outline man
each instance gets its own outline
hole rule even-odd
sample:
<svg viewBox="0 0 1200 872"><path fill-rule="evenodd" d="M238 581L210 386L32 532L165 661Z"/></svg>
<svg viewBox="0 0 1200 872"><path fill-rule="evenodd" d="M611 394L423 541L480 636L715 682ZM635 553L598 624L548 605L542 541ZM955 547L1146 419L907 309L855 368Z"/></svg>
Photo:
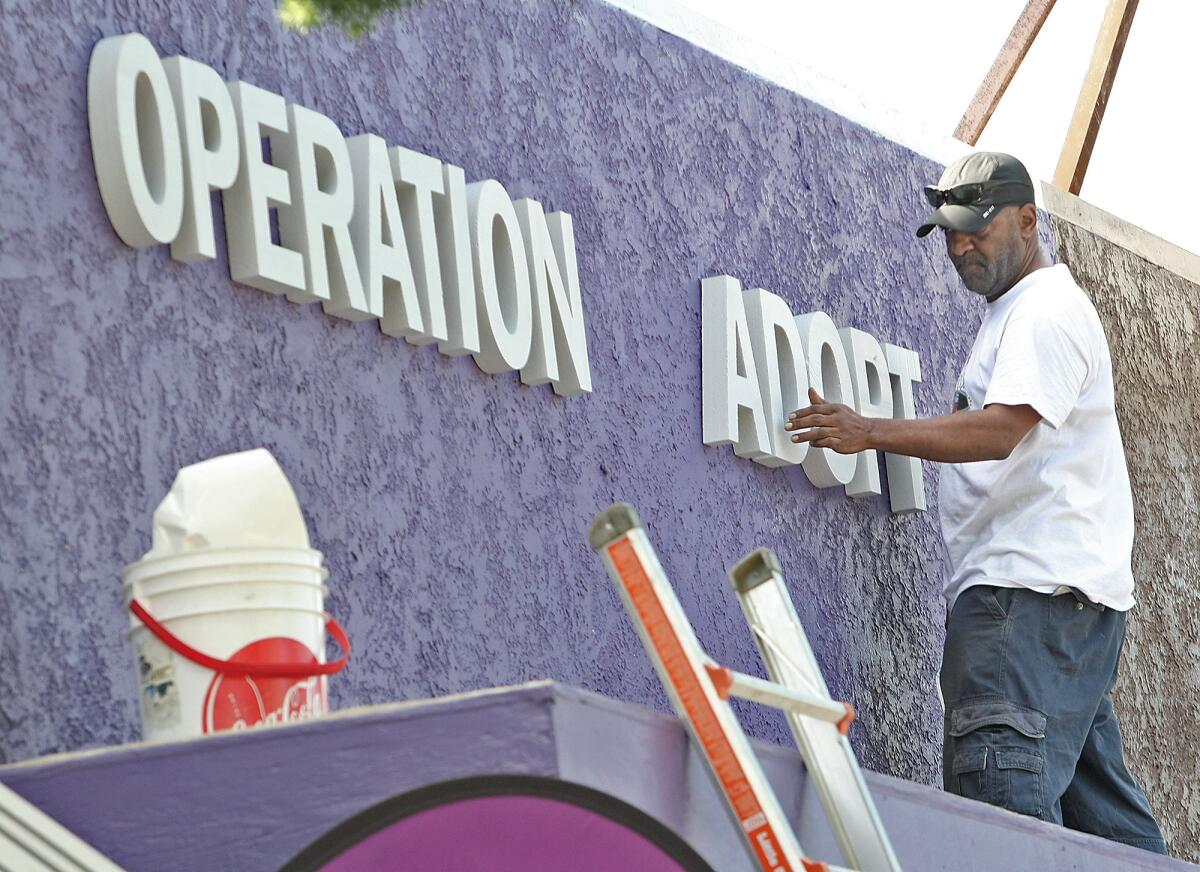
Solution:
<svg viewBox="0 0 1200 872"><path fill-rule="evenodd" d="M1163 854L1166 847L1143 792L1126 767L1111 698L1132 597L1132 500L1115 410L1110 354L1098 315L1065 266L1052 264L1039 245L1033 183L1021 162L1006 154L974 153L950 166L926 195L935 210L917 232L919 238L941 227L949 257L967 288L987 300L987 311L959 381L952 414L915 421L867 419L810 391L812 405L788 416L793 440L847 454L870 448L942 462L940 512L946 551L944 590L950 610L940 680L945 703L944 780L946 790Z"/></svg>

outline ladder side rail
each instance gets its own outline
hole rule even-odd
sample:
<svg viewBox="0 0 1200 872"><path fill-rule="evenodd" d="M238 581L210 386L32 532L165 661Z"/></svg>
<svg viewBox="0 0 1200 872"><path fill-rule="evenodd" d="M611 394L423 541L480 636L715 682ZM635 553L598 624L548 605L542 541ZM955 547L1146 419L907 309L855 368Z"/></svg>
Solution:
<svg viewBox="0 0 1200 872"><path fill-rule="evenodd" d="M814 781L831 826L848 864L862 872L898 872L901 868L877 812L849 741L830 723L788 712L787 719ZM738 597L772 680L784 685L810 690L817 687L825 697L829 697L828 689L774 558L769 573L750 586L738 577L739 568L762 552L756 552L731 571Z"/></svg>

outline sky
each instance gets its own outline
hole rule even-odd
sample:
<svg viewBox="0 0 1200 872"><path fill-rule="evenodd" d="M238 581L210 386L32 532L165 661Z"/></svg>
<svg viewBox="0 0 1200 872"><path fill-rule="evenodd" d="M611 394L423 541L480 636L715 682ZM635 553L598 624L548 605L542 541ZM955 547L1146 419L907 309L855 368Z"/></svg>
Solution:
<svg viewBox="0 0 1200 872"><path fill-rule="evenodd" d="M857 91L873 101L921 120L931 134L950 136L1026 3L1024 0L676 0L697 13ZM1200 222L1195 215L1200 179L1193 171L1200 121L1195 108L1200 86L1200 51L1194 40L1200 29L1200 3L1195 0L1143 0L1138 8L1080 196L1095 205L1186 249L1200 254ZM978 148L1010 152L1023 159L1035 179L1051 180L1109 0L1058 0L979 141Z"/></svg>

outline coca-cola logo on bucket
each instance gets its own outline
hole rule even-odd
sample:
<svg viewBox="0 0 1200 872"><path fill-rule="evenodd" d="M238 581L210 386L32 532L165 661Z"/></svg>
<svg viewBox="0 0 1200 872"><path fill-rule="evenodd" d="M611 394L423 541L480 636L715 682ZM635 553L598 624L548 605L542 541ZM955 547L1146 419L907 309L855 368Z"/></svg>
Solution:
<svg viewBox="0 0 1200 872"><path fill-rule="evenodd" d="M202 728L204 733L297 721L327 713L326 679L321 675L303 678L250 676L216 673L205 696ZM234 663L253 664L300 664L318 666L318 661L307 647L293 639L278 637L254 641L236 652L229 660Z"/></svg>

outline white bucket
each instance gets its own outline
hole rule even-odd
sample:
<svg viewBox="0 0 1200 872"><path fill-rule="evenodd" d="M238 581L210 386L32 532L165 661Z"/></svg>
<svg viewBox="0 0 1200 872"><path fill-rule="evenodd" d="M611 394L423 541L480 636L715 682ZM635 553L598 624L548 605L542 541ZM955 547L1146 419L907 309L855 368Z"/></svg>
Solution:
<svg viewBox="0 0 1200 872"><path fill-rule="evenodd" d="M129 636L133 645L140 690L143 737L148 740L188 738L225 729L241 729L308 718L327 712L326 678L313 673L324 663L326 616L323 609L325 571L320 553L309 549L214 549L140 561L125 568L122 592L127 606L135 600L161 628L162 639L135 615L131 614ZM280 664L302 675L237 675L240 668L269 672ZM220 661L235 661L242 666L197 663L195 652Z"/></svg>

